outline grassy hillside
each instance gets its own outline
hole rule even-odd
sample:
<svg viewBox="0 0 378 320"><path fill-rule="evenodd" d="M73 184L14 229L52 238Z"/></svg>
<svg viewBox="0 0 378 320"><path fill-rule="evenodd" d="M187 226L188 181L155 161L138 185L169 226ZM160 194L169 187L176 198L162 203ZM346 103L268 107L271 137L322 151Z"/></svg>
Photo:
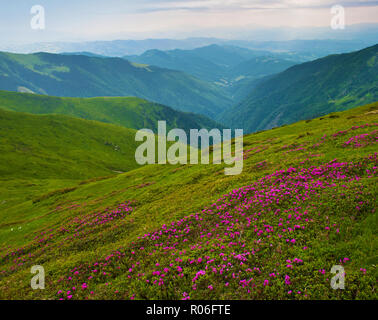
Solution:
<svg viewBox="0 0 378 320"><path fill-rule="evenodd" d="M255 86L249 95L243 102L224 112L218 119L230 126L243 128L249 132L270 128L304 119L308 119L335 111L345 110L363 104L378 100L378 44L360 51L344 54L328 56L324 58L294 66L279 74L271 77Z"/></svg>
<svg viewBox="0 0 378 320"><path fill-rule="evenodd" d="M128 128L137 129L149 128L156 132L157 128L157 122L160 120L166 120L168 129L177 128L181 128L187 131L192 128L215 128L220 127L220 125L204 116L191 113L187 113L176 111L169 107L138 98L130 97L110 97L88 98L67 98L53 97L41 95L0 91L0 109L31 113L36 114L62 114L90 120L95 120L103 122L115 124Z"/></svg>
<svg viewBox="0 0 378 320"><path fill-rule="evenodd" d="M377 231L376 201L377 187L377 158L376 154L378 103L246 136L244 140L244 169L242 174L235 176L224 176L223 165L150 165L99 181L72 184L70 192L33 192L38 201L27 199L18 203L8 202L7 195L1 192L0 205L0 298L17 299L168 299L376 299ZM47 274L45 290L31 290L30 285L30 266L44 265ZM331 267L336 264L344 266L346 273L345 291L330 289ZM27 191L27 186L18 186L20 192Z"/></svg>
<svg viewBox="0 0 378 320"><path fill-rule="evenodd" d="M67 97L121 96L135 96L167 105L179 110L198 113L210 116L214 116L231 104L231 100L217 87L181 72L156 67L130 63L129 61L119 58L110 58L92 57L85 55L64 55L40 53L26 55L6 53L2 52L0 56L0 89L13 91L30 90L36 93Z"/></svg>
<svg viewBox="0 0 378 320"><path fill-rule="evenodd" d="M88 121L60 115L33 115L25 113L6 111L0 109L0 176L2 180L14 178L21 179L33 178L44 179L70 179L74 180L109 175L114 175L116 171L124 172L138 167L134 157L136 147L135 136L136 131L134 130L94 121Z"/></svg>

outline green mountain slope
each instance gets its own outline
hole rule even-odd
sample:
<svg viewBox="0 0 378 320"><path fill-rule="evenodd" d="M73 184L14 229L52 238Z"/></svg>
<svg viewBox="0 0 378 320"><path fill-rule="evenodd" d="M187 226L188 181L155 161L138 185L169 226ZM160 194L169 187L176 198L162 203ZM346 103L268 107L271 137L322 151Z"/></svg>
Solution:
<svg viewBox="0 0 378 320"><path fill-rule="evenodd" d="M243 128L248 132L259 130L294 122L301 119L308 119L335 111L345 110L361 104L372 102L378 100L378 45L355 52L330 56L310 62L294 66L279 74L271 77L255 86L249 95L243 102L224 112L218 119L230 126Z"/></svg>
<svg viewBox="0 0 378 320"><path fill-rule="evenodd" d="M139 166L136 162L134 156L137 145L135 141L135 130L95 121L83 120L61 115L37 115L8 111L0 109L0 179L59 179L76 180L108 175L114 175L117 171L126 172Z"/></svg>
<svg viewBox="0 0 378 320"><path fill-rule="evenodd" d="M158 120L165 120L167 123L167 129L178 128L188 131L193 128L206 128L208 129L220 127L220 125L204 116L191 113L176 111L169 107L138 98L130 97L111 97L83 98L53 97L49 96L5 91L0 91L0 108L13 111L24 112L35 114L58 114L67 115L90 120L95 120L119 125L125 127L139 130L145 128L152 129L156 133Z"/></svg>
<svg viewBox="0 0 378 320"><path fill-rule="evenodd" d="M118 58L107 58L91 57L83 55L64 55L40 53L26 55L6 53L0 53L0 89L13 91L24 90L30 90L34 92L56 96L77 97L112 96L135 96L167 105L179 110L198 113L210 116L214 116L231 104L231 100L225 96L219 88L181 72L150 66L134 64L124 59Z"/></svg>
<svg viewBox="0 0 378 320"><path fill-rule="evenodd" d="M33 194L39 201L28 198L15 203L9 193L0 192L0 298L17 299L286 299L374 299L376 282L377 222L377 158L376 154L378 102L328 116L245 136L244 141L244 169L242 174L235 176L224 176L223 165L148 165L115 177L82 184L72 182L71 192L46 192L46 187L38 194L34 189ZM30 269L31 265L43 265L48 276L45 290L31 290L30 285ZM332 265L342 265L347 273L345 290L333 290L330 286ZM28 193L26 185L20 185L18 190ZM0 188L5 186L13 181L4 181Z"/></svg>

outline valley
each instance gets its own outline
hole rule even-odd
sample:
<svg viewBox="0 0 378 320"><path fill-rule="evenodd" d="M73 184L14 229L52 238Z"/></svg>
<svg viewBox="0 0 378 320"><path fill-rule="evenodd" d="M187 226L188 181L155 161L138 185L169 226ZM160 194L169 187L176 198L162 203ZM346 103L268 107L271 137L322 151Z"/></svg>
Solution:
<svg viewBox="0 0 378 320"><path fill-rule="evenodd" d="M122 59L83 54L54 54L40 53L29 55L19 55L4 53L0 54L0 89L7 90L39 93L50 96L73 97L105 97L92 100L94 104L104 101L106 106L111 99L113 107L118 98L112 96L134 96L171 107L175 110L200 114L210 119L202 120L213 126L223 126L242 129L246 132L252 132L319 116L335 111L340 111L377 100L377 45L349 53L331 55L304 63L291 58L285 53L253 50L232 46L214 45L188 50L174 50L168 51L150 50L139 56L126 56ZM102 113L95 116L94 120L114 122L114 118L110 119ZM122 124L129 128L135 119ZM86 110L80 117L89 117ZM121 120L125 115L117 114Z"/></svg>

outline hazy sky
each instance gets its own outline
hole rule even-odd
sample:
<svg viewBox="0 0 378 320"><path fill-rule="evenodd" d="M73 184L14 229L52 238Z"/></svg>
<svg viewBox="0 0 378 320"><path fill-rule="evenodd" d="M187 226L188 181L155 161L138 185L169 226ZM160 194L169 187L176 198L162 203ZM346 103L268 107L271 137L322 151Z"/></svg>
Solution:
<svg viewBox="0 0 378 320"><path fill-rule="evenodd" d="M82 40L129 38L138 39L149 38L199 36L219 36L219 33L229 29L242 30L249 30L260 27L268 28L283 27L309 27L330 26L331 15L330 8L337 3L345 7L347 25L362 23L378 23L378 1L368 0L335 0L184 0L24 0L0 0L1 5L0 16L0 36L3 43L11 41ZM45 7L46 28L42 31L31 30L30 21L32 17L30 10L32 6L37 4Z"/></svg>

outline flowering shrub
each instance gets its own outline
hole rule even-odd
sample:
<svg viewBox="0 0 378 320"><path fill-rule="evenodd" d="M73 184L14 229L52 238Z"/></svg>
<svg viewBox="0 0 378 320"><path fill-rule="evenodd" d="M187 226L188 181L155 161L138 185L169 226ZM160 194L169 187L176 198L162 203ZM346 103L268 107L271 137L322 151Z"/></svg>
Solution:
<svg viewBox="0 0 378 320"><path fill-rule="evenodd" d="M361 179L377 177L377 155L375 154L357 163L349 163L333 161L318 167L292 168L275 172L250 185L235 189L201 211L164 225L159 229L140 236L127 248L113 251L102 260L80 265L74 268L59 282L56 297L60 299L76 299L102 297L116 291L119 298L171 298L175 299L224 298L273 298L298 299L325 298L324 294L333 294L329 289L330 269L333 264L349 265L350 258L333 256L317 256L314 264L312 253L323 240L331 241L348 235L351 215L360 217L373 214L374 202L371 195L360 183ZM125 291L108 284L99 294L95 289L100 283L109 283L121 276ZM344 210L340 210L337 217L332 210L332 204L326 202L330 197L335 204L342 200ZM340 293L352 298L352 292L346 290ZM359 277L367 277L368 272L359 272ZM310 276L304 283L303 277ZM369 282L360 285L371 286Z"/></svg>
<svg viewBox="0 0 378 320"><path fill-rule="evenodd" d="M245 160L249 158L253 155L260 153L268 149L268 146L266 145L260 145L262 146L257 146L243 151L243 159Z"/></svg>
<svg viewBox="0 0 378 320"><path fill-rule="evenodd" d="M205 187L215 194L231 191L219 197L213 196L194 208L190 199L176 207L170 218L163 216L172 208L164 203L173 200L171 195L158 198L159 207L153 212L149 212L149 207L134 201L128 201L110 208L93 209L86 203L72 203L65 198L49 210L48 216L60 217L28 238L29 243L17 248L3 246L0 252L0 297L4 297L11 284L25 283L23 292L34 298L71 300L76 299L332 299L376 298L376 271L371 259L376 250L372 235L376 227L376 199L377 155L363 156L371 152L376 132L367 133L375 124L365 124L335 133L323 132L314 141L300 142L287 139L278 144L280 138L270 141L258 138L257 147L248 146L244 155L246 160L245 173L228 184L223 176L213 186L206 180ZM46 290L30 290L30 266L35 264L55 266L55 270L48 270ZM152 189L146 180L139 180L125 192L119 192L119 199L132 199L141 192L141 201L150 202L150 197L162 189ZM330 271L334 264L344 265L346 273L346 290L332 290L329 283L333 275ZM197 187L205 181L194 175L192 188L179 189L173 196L186 200L184 193ZM169 174L186 175L185 169L170 169ZM356 144L367 145L366 149L350 148ZM352 135L359 138L344 145ZM154 176L154 185L159 184L159 176ZM156 218L152 228L147 220ZM105 197L101 191L93 199ZM336 157L344 159L356 159L352 161L339 161ZM110 196L111 203L119 203ZM278 155L269 156L268 150ZM43 205L43 200L32 205ZM260 175L247 175L253 171Z"/></svg>
<svg viewBox="0 0 378 320"><path fill-rule="evenodd" d="M345 147L350 146L357 148L366 146L370 144L376 143L378 139L378 134L377 136L378 130L375 130L369 133L357 135L352 137L344 143L344 145Z"/></svg>
<svg viewBox="0 0 378 320"><path fill-rule="evenodd" d="M1 257L2 262L13 261L13 265L9 269L10 272L14 272L28 262L39 256L42 256L48 250L56 249L65 245L71 241L71 246L79 243L78 239L87 239L90 233L96 234L110 223L124 218L125 216L130 215L133 210L131 206L132 201L128 201L121 204L115 209L104 209L106 210L84 215L79 215L69 220L61 226L54 229L52 228L46 231L42 231L34 237L34 241L23 247L8 252L8 253ZM66 207L69 209L74 209L82 207L76 204ZM7 273L3 269L2 274Z"/></svg>

